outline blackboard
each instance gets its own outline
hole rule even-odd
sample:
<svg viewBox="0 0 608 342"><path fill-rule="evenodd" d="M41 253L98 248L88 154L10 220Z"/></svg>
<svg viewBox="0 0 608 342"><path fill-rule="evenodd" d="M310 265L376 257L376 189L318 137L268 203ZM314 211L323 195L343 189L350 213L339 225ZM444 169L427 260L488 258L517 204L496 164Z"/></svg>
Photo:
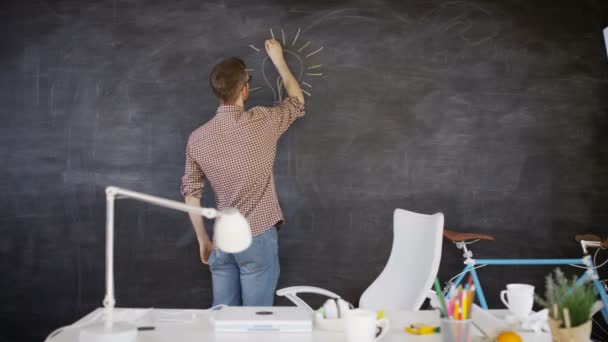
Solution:
<svg viewBox="0 0 608 342"><path fill-rule="evenodd" d="M279 286L312 285L335 291L354 303L383 267L390 253L393 209L402 208L424 213L443 212L451 230L473 230L497 236L498 242L475 245L477 257L579 257L573 234L588 231L605 232L608 218L608 65L601 32L608 23L608 4L604 1L251 1L239 0L217 1L42 1L3 2L0 25L4 33L0 55L1 168L0 194L1 340L40 340L55 328L73 321L101 305L104 291L104 186L113 185L178 200L186 140L191 131L213 117L217 105L206 80L212 65L228 55L243 58L254 75L249 106L271 104L274 98L261 77L262 54L248 45L260 48L271 32L289 45L300 31L294 50L311 41L305 52L321 51L304 60L318 76L307 76L307 113L280 140L275 170L277 187L287 224L280 233L281 278ZM116 282L117 306L128 307L205 308L211 304L210 276L200 263L194 235L186 215L125 200L117 206ZM540 286L549 268L494 268L479 270L492 306L498 306L497 293L508 281L529 282ZM459 251L445 242L439 277L445 281L462 267ZM213 206L212 193L205 193L204 205ZM309 298L315 306L323 299Z"/></svg>

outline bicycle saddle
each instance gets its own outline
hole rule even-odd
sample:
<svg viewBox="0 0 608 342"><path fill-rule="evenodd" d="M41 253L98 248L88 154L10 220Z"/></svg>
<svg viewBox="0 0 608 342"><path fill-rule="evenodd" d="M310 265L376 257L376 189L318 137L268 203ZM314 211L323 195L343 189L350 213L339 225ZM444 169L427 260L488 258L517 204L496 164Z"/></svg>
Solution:
<svg viewBox="0 0 608 342"><path fill-rule="evenodd" d="M598 235L592 234L578 234L575 236L575 240L578 242L583 241L581 240L592 241L600 241L598 242L604 241Z"/></svg>
<svg viewBox="0 0 608 342"><path fill-rule="evenodd" d="M473 240L482 240L493 241L496 239L492 236L484 234L468 233L452 231L444 229L443 236L453 242L457 242Z"/></svg>

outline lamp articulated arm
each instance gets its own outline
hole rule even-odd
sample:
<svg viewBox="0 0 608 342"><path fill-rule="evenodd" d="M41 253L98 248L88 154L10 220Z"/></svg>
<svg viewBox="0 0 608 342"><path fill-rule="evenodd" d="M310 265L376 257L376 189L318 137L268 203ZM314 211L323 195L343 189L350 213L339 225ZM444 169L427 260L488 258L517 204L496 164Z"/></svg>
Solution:
<svg viewBox="0 0 608 342"><path fill-rule="evenodd" d="M79 342L134 342L137 338L137 328L129 322L114 322L114 308L116 303L114 289L114 208L116 199L128 198L151 204L184 212L193 213L211 219L215 219L214 238L217 248L228 253L238 253L248 248L253 240L249 224L245 217L236 208L225 208L221 210L193 206L180 202L111 186L105 188L106 196L106 292L103 302L105 317L104 322L94 323L81 330L79 337Z"/></svg>
<svg viewBox="0 0 608 342"><path fill-rule="evenodd" d="M222 215L217 209L196 207L180 202L124 189L112 186L105 188L106 196L106 292L103 304L106 309L106 326L111 328L113 323L113 309L116 303L114 291L114 272L113 268L114 264L114 203L115 199L129 198L163 207L190 213L197 214L210 219L215 219Z"/></svg>

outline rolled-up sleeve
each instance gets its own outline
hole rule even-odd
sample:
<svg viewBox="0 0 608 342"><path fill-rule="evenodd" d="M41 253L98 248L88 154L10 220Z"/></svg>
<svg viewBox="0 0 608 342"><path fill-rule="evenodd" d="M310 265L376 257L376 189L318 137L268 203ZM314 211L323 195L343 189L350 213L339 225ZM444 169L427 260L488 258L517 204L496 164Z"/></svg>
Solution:
<svg viewBox="0 0 608 342"><path fill-rule="evenodd" d="M263 107L268 113L272 128L278 136L282 135L297 118L302 117L305 113L305 109L304 104L301 103L297 97L288 97L279 104L272 107Z"/></svg>
<svg viewBox="0 0 608 342"><path fill-rule="evenodd" d="M181 192L184 197L190 196L200 198L204 185L204 179L205 177L203 172L194 158L193 159L191 148L189 143L186 149L186 155L185 172L183 178L182 176Z"/></svg>

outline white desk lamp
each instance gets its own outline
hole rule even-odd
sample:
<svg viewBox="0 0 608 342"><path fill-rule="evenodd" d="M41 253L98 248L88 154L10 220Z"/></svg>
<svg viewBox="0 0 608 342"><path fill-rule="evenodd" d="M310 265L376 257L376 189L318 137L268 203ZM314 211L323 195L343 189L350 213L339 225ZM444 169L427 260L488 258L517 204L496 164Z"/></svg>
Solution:
<svg viewBox="0 0 608 342"><path fill-rule="evenodd" d="M214 230L214 239L218 248L228 253L237 253L243 251L249 247L252 241L251 231L248 222L236 208L227 208L220 211L212 208L203 208L188 205L184 203L145 194L110 186L106 188L106 293L103 303L105 310L105 322L90 325L82 330L79 337L79 342L131 342L136 340L138 328L125 322L114 322L113 313L115 305L114 284L113 256L114 248L114 199L130 198L156 205L185 212L197 214L210 219L216 219Z"/></svg>

